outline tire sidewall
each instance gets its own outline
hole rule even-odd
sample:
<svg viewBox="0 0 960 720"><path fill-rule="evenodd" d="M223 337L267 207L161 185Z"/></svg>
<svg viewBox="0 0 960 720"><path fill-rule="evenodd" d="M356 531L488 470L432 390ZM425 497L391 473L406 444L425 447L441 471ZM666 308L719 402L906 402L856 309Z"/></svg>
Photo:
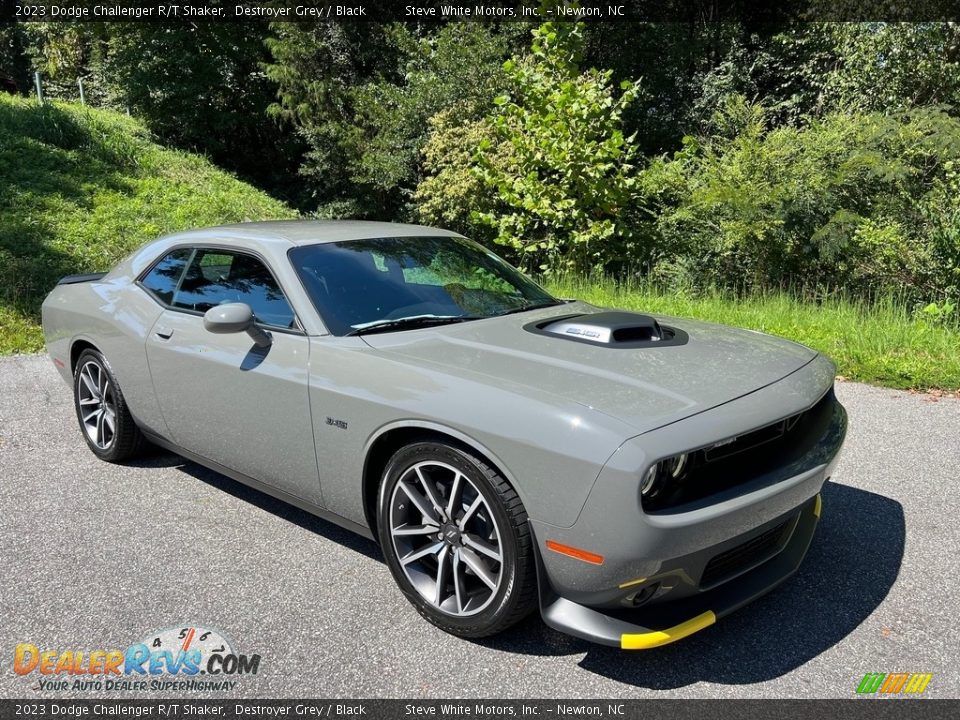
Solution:
<svg viewBox="0 0 960 720"><path fill-rule="evenodd" d="M420 442L405 447L396 453L385 469L378 496L378 530L386 562L399 588L420 613L438 627L459 634L483 633L485 629L496 625L502 617L511 612L517 583L519 547L515 529L496 490L486 476L482 468L473 457L457 448L438 442ZM445 463L464 473L483 495L500 531L503 578L495 596L486 608L477 614L464 617L453 616L439 610L421 596L407 578L397 556L389 526L389 506L396 484L409 468L416 464L428 460Z"/></svg>

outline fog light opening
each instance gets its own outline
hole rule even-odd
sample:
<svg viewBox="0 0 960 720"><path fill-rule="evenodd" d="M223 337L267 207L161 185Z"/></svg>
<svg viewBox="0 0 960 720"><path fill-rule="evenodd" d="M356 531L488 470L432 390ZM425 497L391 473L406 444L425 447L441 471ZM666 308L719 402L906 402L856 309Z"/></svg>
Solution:
<svg viewBox="0 0 960 720"><path fill-rule="evenodd" d="M632 607L636 608L646 603L655 596L660 585L660 582L654 582L635 593L631 596L628 596L627 600Z"/></svg>

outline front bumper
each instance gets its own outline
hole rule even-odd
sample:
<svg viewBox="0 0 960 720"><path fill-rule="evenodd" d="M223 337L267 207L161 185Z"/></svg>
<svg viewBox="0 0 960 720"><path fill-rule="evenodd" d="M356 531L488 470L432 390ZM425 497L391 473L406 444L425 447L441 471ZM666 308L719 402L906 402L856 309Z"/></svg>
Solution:
<svg viewBox="0 0 960 720"><path fill-rule="evenodd" d="M834 366L825 360L814 362L780 382L676 424L638 436L623 444L603 467L574 525L561 527L531 518L530 526L537 543L542 614L549 625L575 636L614 646L653 647L695 632L774 587L794 572L804 556L816 526L821 488L834 471L846 432L847 414L831 392ZM805 440L776 463L736 484L719 485L715 492L663 511L645 512L639 497L639 474L653 460L717 442L718 432L736 435L761 427L776 417L787 417L814 407L820 408ZM623 644L622 636L646 636Z"/></svg>
<svg viewBox="0 0 960 720"><path fill-rule="evenodd" d="M588 607L562 597L554 591L546 574L540 553L536 553L541 614L546 624L564 633L600 644L632 650L654 648L680 640L713 624L719 619L758 598L789 578L799 567L808 549L820 516L822 499L818 494L797 511L774 521L773 526L786 521L791 529L781 548L771 558L736 578L701 593L674 602L645 606L638 610L613 609L601 610ZM764 534L766 526L756 533Z"/></svg>

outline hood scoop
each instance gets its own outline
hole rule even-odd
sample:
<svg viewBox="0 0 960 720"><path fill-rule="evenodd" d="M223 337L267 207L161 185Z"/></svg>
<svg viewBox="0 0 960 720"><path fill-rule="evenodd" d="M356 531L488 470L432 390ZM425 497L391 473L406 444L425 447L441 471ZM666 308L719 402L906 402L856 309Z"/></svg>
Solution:
<svg viewBox="0 0 960 720"><path fill-rule="evenodd" d="M633 348L667 346L673 346L686 343L688 337L683 331L661 324L651 316L635 313L612 311L559 317L540 321L524 326L527 331L591 344L615 348Z"/></svg>

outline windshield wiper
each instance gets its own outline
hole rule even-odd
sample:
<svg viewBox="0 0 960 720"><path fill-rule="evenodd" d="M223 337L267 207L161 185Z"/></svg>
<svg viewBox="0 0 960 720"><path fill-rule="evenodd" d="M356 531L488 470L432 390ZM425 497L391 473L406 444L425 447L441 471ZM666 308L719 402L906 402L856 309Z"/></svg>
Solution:
<svg viewBox="0 0 960 720"><path fill-rule="evenodd" d="M385 319L374 321L357 326L346 335L354 336L385 331L411 329L457 323L477 319L477 317L464 315L456 316L419 315L395 319Z"/></svg>
<svg viewBox="0 0 960 720"><path fill-rule="evenodd" d="M524 305L497 313L497 316L502 316L524 312L534 310L547 308L556 306L566 304L566 301L560 300L551 300L551 301L539 303L535 303Z"/></svg>

